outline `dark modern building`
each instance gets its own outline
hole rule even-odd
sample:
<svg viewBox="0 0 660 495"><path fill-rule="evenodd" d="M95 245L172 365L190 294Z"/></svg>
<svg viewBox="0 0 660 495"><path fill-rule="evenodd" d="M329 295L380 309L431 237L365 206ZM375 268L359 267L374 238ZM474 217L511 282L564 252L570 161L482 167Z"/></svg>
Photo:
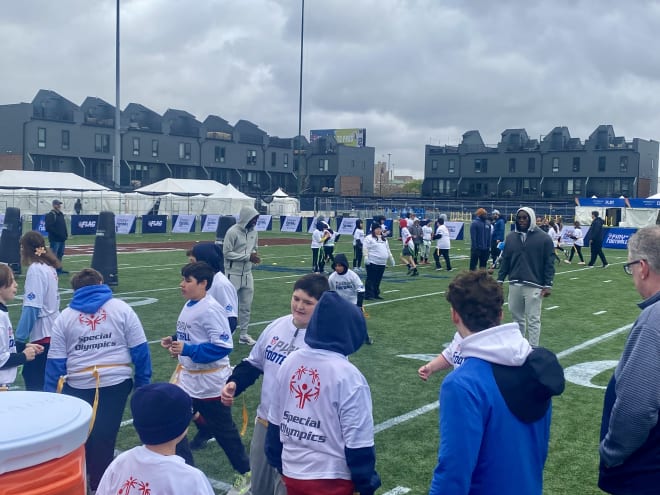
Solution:
<svg viewBox="0 0 660 495"><path fill-rule="evenodd" d="M290 194L317 195L373 195L374 147L355 147L338 144L331 135L310 143L305 137L283 138L272 136L248 120L240 120L233 126L219 116L210 115L202 122L184 110L169 109L162 116L138 103L129 103L120 115L121 156L119 188L127 190L143 186L166 178L209 179L232 184L245 193L253 195L268 194L280 187ZM113 158L115 151L115 107L99 98L89 97L79 106L53 91L41 89L30 103L0 105L0 169L72 172L113 189Z"/></svg>
<svg viewBox="0 0 660 495"><path fill-rule="evenodd" d="M422 196L436 198L493 199L497 198L526 199L571 200L576 196L621 197L647 197L657 191L659 145L658 141L635 138L628 142L623 136L616 136L612 125L599 125L584 143L578 138L572 138L567 127L556 127L548 134L540 139L530 139L525 129L508 129L503 132L501 140L496 146L486 146L477 130L466 131L459 146L425 146L425 176L422 188Z"/></svg>

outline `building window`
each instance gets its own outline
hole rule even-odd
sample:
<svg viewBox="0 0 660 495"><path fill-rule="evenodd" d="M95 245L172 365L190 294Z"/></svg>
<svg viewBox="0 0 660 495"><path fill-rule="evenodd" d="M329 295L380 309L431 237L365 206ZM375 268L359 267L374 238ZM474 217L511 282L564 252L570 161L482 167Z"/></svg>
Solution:
<svg viewBox="0 0 660 495"><path fill-rule="evenodd" d="M110 149L110 134L95 134L95 152L109 153Z"/></svg>
<svg viewBox="0 0 660 495"><path fill-rule="evenodd" d="M132 152L133 156L139 156L140 154L140 138L134 137L132 140L133 150Z"/></svg>
<svg viewBox="0 0 660 495"><path fill-rule="evenodd" d="M486 159L475 159L474 164L474 172L477 173L487 173L487 164L488 160Z"/></svg>
<svg viewBox="0 0 660 495"><path fill-rule="evenodd" d="M153 139L152 142L152 157L158 157L159 155L159 141L155 139Z"/></svg>
<svg viewBox="0 0 660 495"><path fill-rule="evenodd" d="M560 161L558 157L554 157L552 160L552 173L558 173L559 171L559 161Z"/></svg>
<svg viewBox="0 0 660 495"><path fill-rule="evenodd" d="M191 160L191 145L190 143L180 142L179 145L179 159Z"/></svg>
<svg viewBox="0 0 660 495"><path fill-rule="evenodd" d="M46 128L40 127L38 129L38 139L37 146L40 148L45 148L46 146Z"/></svg>
<svg viewBox="0 0 660 495"><path fill-rule="evenodd" d="M431 170L433 171L437 171L438 169L438 160L432 160L431 165Z"/></svg>
<svg viewBox="0 0 660 495"><path fill-rule="evenodd" d="M620 173L627 173L628 171L628 156L621 156L620 159L619 169Z"/></svg>
<svg viewBox="0 0 660 495"><path fill-rule="evenodd" d="M257 161L257 155L256 150L247 150L247 154L246 163L249 165L256 165Z"/></svg>
<svg viewBox="0 0 660 495"><path fill-rule="evenodd" d="M606 170L606 157L604 156L600 156L598 159L598 172L605 172Z"/></svg>
<svg viewBox="0 0 660 495"><path fill-rule="evenodd" d="M277 156L276 152L271 152L271 167L276 167L277 163Z"/></svg>
<svg viewBox="0 0 660 495"><path fill-rule="evenodd" d="M61 148L64 150L68 150L70 147L70 131L68 130L62 130L61 135Z"/></svg>
<svg viewBox="0 0 660 495"><path fill-rule="evenodd" d="M575 172L579 172L580 170L580 157L573 157L572 166L572 171Z"/></svg>
<svg viewBox="0 0 660 495"><path fill-rule="evenodd" d="M508 169L509 173L515 173L516 171L516 159L514 158L510 158L509 160L509 164Z"/></svg>
<svg viewBox="0 0 660 495"><path fill-rule="evenodd" d="M536 161L534 157L530 157L528 160L528 173L535 173L535 161Z"/></svg>
<svg viewBox="0 0 660 495"><path fill-rule="evenodd" d="M455 173L455 159L449 159L448 166L448 173L452 174Z"/></svg>
<svg viewBox="0 0 660 495"><path fill-rule="evenodd" d="M582 190L583 180L581 179L568 179L567 184L567 194L570 195L580 195L582 194Z"/></svg>
<svg viewBox="0 0 660 495"><path fill-rule="evenodd" d="M355 168L355 160L351 160L351 164L352 168Z"/></svg>
<svg viewBox="0 0 660 495"><path fill-rule="evenodd" d="M319 162L319 170L322 171L328 171L329 169L329 160L327 159L320 159Z"/></svg>
<svg viewBox="0 0 660 495"><path fill-rule="evenodd" d="M225 161L225 147L218 146L214 146L214 162L217 163L224 163Z"/></svg>
<svg viewBox="0 0 660 495"><path fill-rule="evenodd" d="M283 168L288 168L289 162L289 154L287 153L286 152L283 156Z"/></svg>

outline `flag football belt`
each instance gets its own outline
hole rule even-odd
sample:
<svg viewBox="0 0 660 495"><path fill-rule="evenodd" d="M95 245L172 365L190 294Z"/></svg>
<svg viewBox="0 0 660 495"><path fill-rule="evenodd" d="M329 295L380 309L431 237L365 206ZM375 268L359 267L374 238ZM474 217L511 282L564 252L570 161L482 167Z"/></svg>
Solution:
<svg viewBox="0 0 660 495"><path fill-rule="evenodd" d="M194 374L206 374L218 371L228 367L224 365L215 368L195 370L186 369L180 362L176 367L169 381L172 384L178 384L180 377L181 372L185 370L187 373ZM242 421L242 427L240 432L240 436L244 436L246 432L247 428L248 420L248 415L247 408L245 400L245 396L243 396Z"/></svg>
<svg viewBox="0 0 660 495"><path fill-rule="evenodd" d="M101 364L87 367L79 370L73 371L66 375L61 375L58 381L56 392L61 394L64 386L70 374L92 373L92 375L95 379L95 393L92 408L92 415L88 431L88 436L91 434L95 421L98 406L100 382L100 374L99 370L105 368L112 368L124 366L130 368L131 364Z"/></svg>

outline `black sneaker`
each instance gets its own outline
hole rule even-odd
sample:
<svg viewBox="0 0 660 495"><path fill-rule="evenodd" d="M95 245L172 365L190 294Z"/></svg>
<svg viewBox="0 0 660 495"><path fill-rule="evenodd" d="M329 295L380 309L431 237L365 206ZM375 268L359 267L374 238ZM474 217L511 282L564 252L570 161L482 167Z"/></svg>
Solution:
<svg viewBox="0 0 660 495"><path fill-rule="evenodd" d="M419 274L417 268L415 268L412 273L411 276L418 276Z"/></svg>
<svg viewBox="0 0 660 495"><path fill-rule="evenodd" d="M380 296L375 296L374 299L380 300L384 300L384 298Z"/></svg>

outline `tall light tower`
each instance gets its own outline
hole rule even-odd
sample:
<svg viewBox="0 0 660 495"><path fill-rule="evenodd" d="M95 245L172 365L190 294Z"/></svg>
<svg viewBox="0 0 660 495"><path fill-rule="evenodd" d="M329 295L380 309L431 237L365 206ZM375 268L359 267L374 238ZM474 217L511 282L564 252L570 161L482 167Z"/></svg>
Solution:
<svg viewBox="0 0 660 495"><path fill-rule="evenodd" d="M112 179L115 187L121 186L121 169L120 165L121 155L120 117L120 0L116 0L116 68L115 91L116 100L115 109L115 117L114 136L115 140L114 153L112 167Z"/></svg>
<svg viewBox="0 0 660 495"><path fill-rule="evenodd" d="M301 142L300 138L302 130L301 124L302 120L302 108L303 74L303 57L304 35L304 11L305 1L301 0L301 19L300 42L299 87L298 124L298 133L295 142L295 148L294 153L298 162L299 185L298 192L299 196L305 188L307 171L307 166L306 159L301 160L302 155Z"/></svg>

